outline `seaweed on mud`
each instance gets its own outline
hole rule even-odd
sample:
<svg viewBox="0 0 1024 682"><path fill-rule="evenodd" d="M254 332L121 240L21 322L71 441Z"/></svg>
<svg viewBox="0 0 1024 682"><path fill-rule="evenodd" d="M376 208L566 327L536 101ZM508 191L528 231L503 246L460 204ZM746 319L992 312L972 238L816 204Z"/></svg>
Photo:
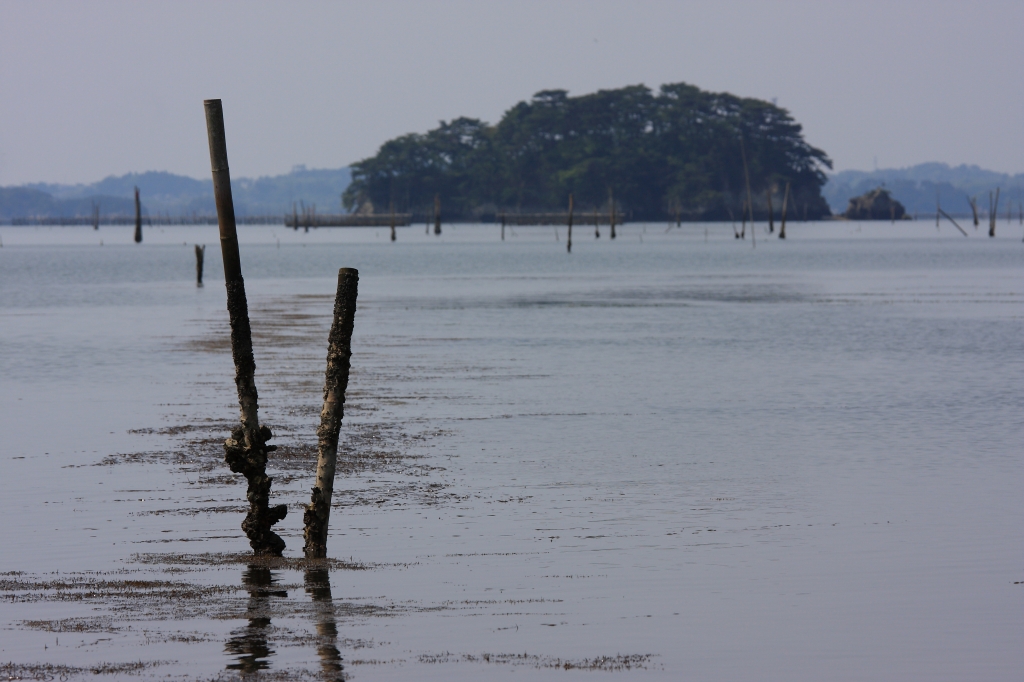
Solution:
<svg viewBox="0 0 1024 682"><path fill-rule="evenodd" d="M646 670L650 668L652 655L648 654L614 655L580 659L564 659L552 656L523 654L455 654L446 652L439 654L423 654L418 657L418 662L428 664L479 663L568 670L611 671Z"/></svg>
<svg viewBox="0 0 1024 682"><path fill-rule="evenodd" d="M153 667L173 663L169 661L144 661L140 661L121 663L100 663L90 666L82 667L47 663L25 664L8 662L0 665L0 678L8 680L49 680L56 679L67 680L84 676L105 675L136 674Z"/></svg>
<svg viewBox="0 0 1024 682"><path fill-rule="evenodd" d="M194 554L176 553L139 553L131 556L128 561L135 564L170 566L189 566L210 567L234 565L257 566L275 569L304 570L312 568L334 570L370 570L384 565L382 564L372 564L328 558L318 559L261 556L257 557L247 553L198 553Z"/></svg>

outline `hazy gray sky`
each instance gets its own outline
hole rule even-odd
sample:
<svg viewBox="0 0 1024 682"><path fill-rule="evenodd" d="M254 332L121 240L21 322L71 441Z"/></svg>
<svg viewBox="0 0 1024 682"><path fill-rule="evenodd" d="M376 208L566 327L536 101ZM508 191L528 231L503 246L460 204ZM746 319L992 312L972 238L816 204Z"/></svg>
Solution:
<svg viewBox="0 0 1024 682"><path fill-rule="evenodd" d="M373 2L61 2L0 0L0 186L38 181L91 182L111 174L158 169L207 178L209 167L202 99L223 98L233 176L275 175L295 166L338 167L370 155L390 136L432 128L440 120L465 115L495 122L508 107L542 89L563 88L574 94L641 83L652 87L682 80L705 89L776 100L804 125L808 141L829 153L839 169L905 166L926 161L975 164L1006 172L1024 172L1024 84L1024 1L948 2L933 0L762 2L563 1Z"/></svg>

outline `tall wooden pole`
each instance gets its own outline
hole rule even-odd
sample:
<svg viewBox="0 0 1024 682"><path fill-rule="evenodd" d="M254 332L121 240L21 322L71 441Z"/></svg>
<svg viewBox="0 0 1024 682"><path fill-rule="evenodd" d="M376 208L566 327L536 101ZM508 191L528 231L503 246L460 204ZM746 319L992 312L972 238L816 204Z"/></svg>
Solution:
<svg viewBox="0 0 1024 682"><path fill-rule="evenodd" d="M434 234L439 236L442 232L441 227L441 203L439 194L436 194L434 201Z"/></svg>
<svg viewBox="0 0 1024 682"><path fill-rule="evenodd" d="M768 211L769 225L769 234L774 234L774 224L773 207L771 197L771 188L766 188L766 195Z"/></svg>
<svg viewBox="0 0 1024 682"><path fill-rule="evenodd" d="M135 215L135 227L134 240L137 244L142 242L142 229L141 208L139 187L135 186L134 191Z"/></svg>
<svg viewBox="0 0 1024 682"><path fill-rule="evenodd" d="M610 230L610 239L614 240L616 237L616 219L615 208L612 189L609 187L608 191L609 199L609 208Z"/></svg>
<svg viewBox="0 0 1024 682"><path fill-rule="evenodd" d="M967 199L972 209L973 219L973 223L976 230L979 225L979 222L977 208L976 197L967 196Z"/></svg>
<svg viewBox="0 0 1024 682"><path fill-rule="evenodd" d="M572 241L573 212L573 211L573 195L569 194L568 219L567 252L571 253Z"/></svg>
<svg viewBox="0 0 1024 682"><path fill-rule="evenodd" d="M358 270L343 267L339 271L332 327L330 331L321 422L317 431L319 451L315 486L312 491L311 502L304 513L305 537L304 553L307 558L325 558L330 511L336 467L339 434L344 412L344 405L350 366L351 346L358 287Z"/></svg>
<svg viewBox="0 0 1024 682"><path fill-rule="evenodd" d="M288 514L286 505L268 506L272 479L266 475L267 454L276 447L265 444L272 436L270 429L258 423L258 397L254 379L255 367L244 283L242 276L229 171L221 100L205 100L205 105L214 193L217 210L231 333L232 356L235 366L235 380L240 408L240 426L232 431L232 437L225 441L226 460L232 472L244 474L248 482L247 497L250 507L242 526L256 554L282 555L285 542L270 528Z"/></svg>
<svg viewBox="0 0 1024 682"><path fill-rule="evenodd" d="M197 287L203 287L203 271L204 267L205 245L195 245L196 265Z"/></svg>
<svg viewBox="0 0 1024 682"><path fill-rule="evenodd" d="M787 211L790 188L790 182L787 182L784 195L783 206L782 204L781 220L779 238L781 239L785 239L785 231Z"/></svg>
<svg viewBox="0 0 1024 682"><path fill-rule="evenodd" d="M754 218L752 202L752 196L748 166L745 151L745 145L743 137L741 135L741 151L744 169L745 179L747 194L747 201L750 213L750 217L753 243L756 244L756 240L754 224Z"/></svg>
<svg viewBox="0 0 1024 682"><path fill-rule="evenodd" d="M392 200L390 207L390 239L392 242L396 241L396 220L394 207L394 203Z"/></svg>

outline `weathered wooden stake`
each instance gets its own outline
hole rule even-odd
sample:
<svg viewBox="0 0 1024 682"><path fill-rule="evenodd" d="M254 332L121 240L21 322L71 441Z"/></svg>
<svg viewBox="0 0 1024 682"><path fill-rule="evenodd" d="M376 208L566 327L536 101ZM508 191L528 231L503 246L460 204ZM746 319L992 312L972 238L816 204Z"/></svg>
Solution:
<svg viewBox="0 0 1024 682"><path fill-rule="evenodd" d="M615 207L612 190L611 188L608 189L609 199L609 208L610 230L610 239L614 240L616 237L616 216Z"/></svg>
<svg viewBox="0 0 1024 682"><path fill-rule="evenodd" d="M968 233L962 229L952 216L940 208L941 215L945 217L960 231L963 236L967 237Z"/></svg>
<svg viewBox="0 0 1024 682"><path fill-rule="evenodd" d="M137 244L142 242L142 230L141 207L139 189L136 185L134 189L135 215L135 227L134 240Z"/></svg>
<svg viewBox="0 0 1024 682"><path fill-rule="evenodd" d="M789 194L790 188L790 182L787 182L785 190L782 208L779 238L784 239L786 238L785 233L786 220Z"/></svg>
<svg viewBox="0 0 1024 682"><path fill-rule="evenodd" d="M567 252L571 253L572 243L573 210L573 194L569 194L568 219L567 248Z"/></svg>
<svg viewBox="0 0 1024 682"><path fill-rule="evenodd" d="M203 284L203 273L205 250L205 245L195 245L196 264L197 286L202 288Z"/></svg>
<svg viewBox="0 0 1024 682"><path fill-rule="evenodd" d="M392 242L396 241L396 220L394 207L394 203L392 200L390 207L390 239Z"/></svg>
<svg viewBox="0 0 1024 682"><path fill-rule="evenodd" d="M766 194L768 211L769 225L769 234L774 234L774 222L773 207L771 199L771 189L766 187Z"/></svg>
<svg viewBox="0 0 1024 682"><path fill-rule="evenodd" d="M441 204L439 194L436 194L434 201L434 235L440 235L442 231L441 228Z"/></svg>
<svg viewBox="0 0 1024 682"><path fill-rule="evenodd" d="M304 513L305 537L304 553L307 558L325 558L330 511L336 467L339 434L344 412L344 403L350 368L351 346L358 287L358 270L350 268L341 268L339 272L333 322L330 332L321 422L317 431L319 451L315 486L312 491L311 502Z"/></svg>
<svg viewBox="0 0 1024 682"><path fill-rule="evenodd" d="M990 194L990 207L989 220L990 224L989 237L995 237L996 220L998 209L999 196L1000 192L1000 188L997 187L994 202L992 200L991 191Z"/></svg>
<svg viewBox="0 0 1024 682"><path fill-rule="evenodd" d="M976 197L967 196L967 199L972 209L973 217L973 223L976 230L979 225L979 222L977 208Z"/></svg>
<svg viewBox="0 0 1024 682"><path fill-rule="evenodd" d="M752 196L749 173L745 151L745 145L743 137L741 135L741 149L747 194L747 202L750 213L750 217L752 232L752 239L754 244L756 244L756 240L754 224L754 217L752 201ZM740 237L744 236L742 232Z"/></svg>
<svg viewBox="0 0 1024 682"><path fill-rule="evenodd" d="M204 100L206 115L214 190L224 268L236 386L240 408L240 426L232 431L232 437L225 441L225 459L232 472L244 474L248 482L247 498L250 504L249 510L241 526L256 554L281 555L286 544L270 527L285 517L287 505L268 506L272 479L266 475L267 454L276 447L266 445L272 436L270 429L258 423L258 397L254 379L255 368L244 284L242 276L231 189L221 100Z"/></svg>
<svg viewBox="0 0 1024 682"><path fill-rule="evenodd" d="M502 211L501 216L501 240L503 241L505 240L505 236L506 216L504 211Z"/></svg>

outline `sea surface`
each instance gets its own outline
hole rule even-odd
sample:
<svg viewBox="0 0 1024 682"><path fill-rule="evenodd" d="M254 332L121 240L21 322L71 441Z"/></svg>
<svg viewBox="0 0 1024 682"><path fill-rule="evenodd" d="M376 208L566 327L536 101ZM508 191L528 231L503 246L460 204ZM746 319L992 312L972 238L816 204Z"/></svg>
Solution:
<svg viewBox="0 0 1024 682"><path fill-rule="evenodd" d="M1024 226L1000 220L996 237L920 223L789 223L784 242L759 224L740 241L729 224L626 224L611 241L607 227L575 226L570 254L564 229L483 225L445 225L439 237L423 226L387 228L291 230L278 226L238 227L252 324L261 420L275 432L273 501L290 506L278 528L288 545L283 562L252 562L240 525L246 505L244 480L227 470L221 444L238 418L217 227L146 227L142 245L132 243L132 227L0 227L0 672L11 678L466 680L491 679L648 679L716 681L1019 680L1024 674ZM349 389L326 565L302 563L302 511L313 483L327 337L339 267L357 267L360 279ZM196 286L194 244L207 244L203 287Z"/></svg>

